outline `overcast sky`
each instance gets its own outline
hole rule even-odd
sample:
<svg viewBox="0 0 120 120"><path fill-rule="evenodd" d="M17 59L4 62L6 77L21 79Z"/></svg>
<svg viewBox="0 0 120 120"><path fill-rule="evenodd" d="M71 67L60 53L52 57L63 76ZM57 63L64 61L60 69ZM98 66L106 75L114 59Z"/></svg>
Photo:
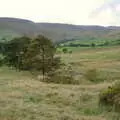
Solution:
<svg viewBox="0 0 120 120"><path fill-rule="evenodd" d="M65 23L73 24L86 25L120 25L120 0L0 0L0 17L13 17L27 19L37 22L46 22Z"/></svg>

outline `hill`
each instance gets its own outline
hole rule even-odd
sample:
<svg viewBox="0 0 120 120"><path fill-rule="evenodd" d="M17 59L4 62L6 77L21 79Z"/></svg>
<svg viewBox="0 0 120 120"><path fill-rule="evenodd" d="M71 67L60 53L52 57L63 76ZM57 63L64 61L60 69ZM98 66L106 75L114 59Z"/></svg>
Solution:
<svg viewBox="0 0 120 120"><path fill-rule="evenodd" d="M31 21L21 19L13 18L0 18L0 36L1 40L3 38L10 39L17 36L26 35L33 36L36 32L37 34L37 29L35 23Z"/></svg>
<svg viewBox="0 0 120 120"><path fill-rule="evenodd" d="M37 35L38 34L42 34L50 38L54 41L60 42L62 41L79 40L91 40L96 39L100 40L107 39L119 39L120 35L120 27L118 26L111 26L107 27L101 26L92 26L78 25L65 24L53 23L37 23L27 20L15 18L0 18L0 38L1 40L10 39L14 37L25 35L30 36L32 37Z"/></svg>

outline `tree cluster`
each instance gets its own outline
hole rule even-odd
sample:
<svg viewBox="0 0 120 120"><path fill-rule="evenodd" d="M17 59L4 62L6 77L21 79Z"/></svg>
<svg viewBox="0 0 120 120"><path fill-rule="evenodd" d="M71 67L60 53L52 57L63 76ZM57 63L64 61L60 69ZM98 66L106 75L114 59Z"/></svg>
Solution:
<svg viewBox="0 0 120 120"><path fill-rule="evenodd" d="M60 58L55 55L56 51L56 49L52 41L45 37L41 35L40 35L33 39L32 39L28 37L14 38L14 39L3 44L2 45L1 50L4 56L5 56L5 60L7 64L8 65L16 68L16 70L25 70L34 71L38 71L42 73L44 79L44 76L49 74L49 73L53 72L59 68L61 63L60 60Z"/></svg>

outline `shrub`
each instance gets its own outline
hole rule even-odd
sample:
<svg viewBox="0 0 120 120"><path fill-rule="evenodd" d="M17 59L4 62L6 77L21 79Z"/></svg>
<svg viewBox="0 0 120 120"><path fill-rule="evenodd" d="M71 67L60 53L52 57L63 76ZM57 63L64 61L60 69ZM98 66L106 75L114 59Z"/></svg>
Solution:
<svg viewBox="0 0 120 120"><path fill-rule="evenodd" d="M92 69L88 70L85 74L85 78L90 81L95 82L97 82L98 73L96 69Z"/></svg>
<svg viewBox="0 0 120 120"><path fill-rule="evenodd" d="M53 82L51 83L64 84L79 84L79 81L74 79L73 77L74 75L73 76L74 71L73 71L71 66L67 65L69 66L65 66L57 71L53 73L54 72L49 73L49 74L48 78L43 81L46 82L50 83Z"/></svg>
<svg viewBox="0 0 120 120"><path fill-rule="evenodd" d="M110 106L115 109L115 110L120 111L120 83L118 83L110 87L108 87L108 89L100 93L99 99L100 103L100 104Z"/></svg>
<svg viewBox="0 0 120 120"><path fill-rule="evenodd" d="M67 53L68 51L68 49L67 48L63 48L62 52L63 50L63 53Z"/></svg>
<svg viewBox="0 0 120 120"><path fill-rule="evenodd" d="M49 79L47 79L44 81L49 83L53 82L51 83L64 84L74 84L73 81L74 81L71 77L66 75L67 76L61 75L55 75Z"/></svg>
<svg viewBox="0 0 120 120"><path fill-rule="evenodd" d="M91 47L95 47L96 45L97 44L93 43L92 42Z"/></svg>

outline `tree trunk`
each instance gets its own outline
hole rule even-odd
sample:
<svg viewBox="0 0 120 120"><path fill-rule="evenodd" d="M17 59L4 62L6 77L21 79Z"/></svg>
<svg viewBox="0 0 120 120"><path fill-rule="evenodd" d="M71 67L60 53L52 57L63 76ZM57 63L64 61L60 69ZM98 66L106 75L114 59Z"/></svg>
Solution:
<svg viewBox="0 0 120 120"><path fill-rule="evenodd" d="M45 66L44 61L45 63L44 52L44 45L43 47L42 51L43 49L42 57L43 67L42 71L43 77L43 82L45 79L45 67L44 69Z"/></svg>

